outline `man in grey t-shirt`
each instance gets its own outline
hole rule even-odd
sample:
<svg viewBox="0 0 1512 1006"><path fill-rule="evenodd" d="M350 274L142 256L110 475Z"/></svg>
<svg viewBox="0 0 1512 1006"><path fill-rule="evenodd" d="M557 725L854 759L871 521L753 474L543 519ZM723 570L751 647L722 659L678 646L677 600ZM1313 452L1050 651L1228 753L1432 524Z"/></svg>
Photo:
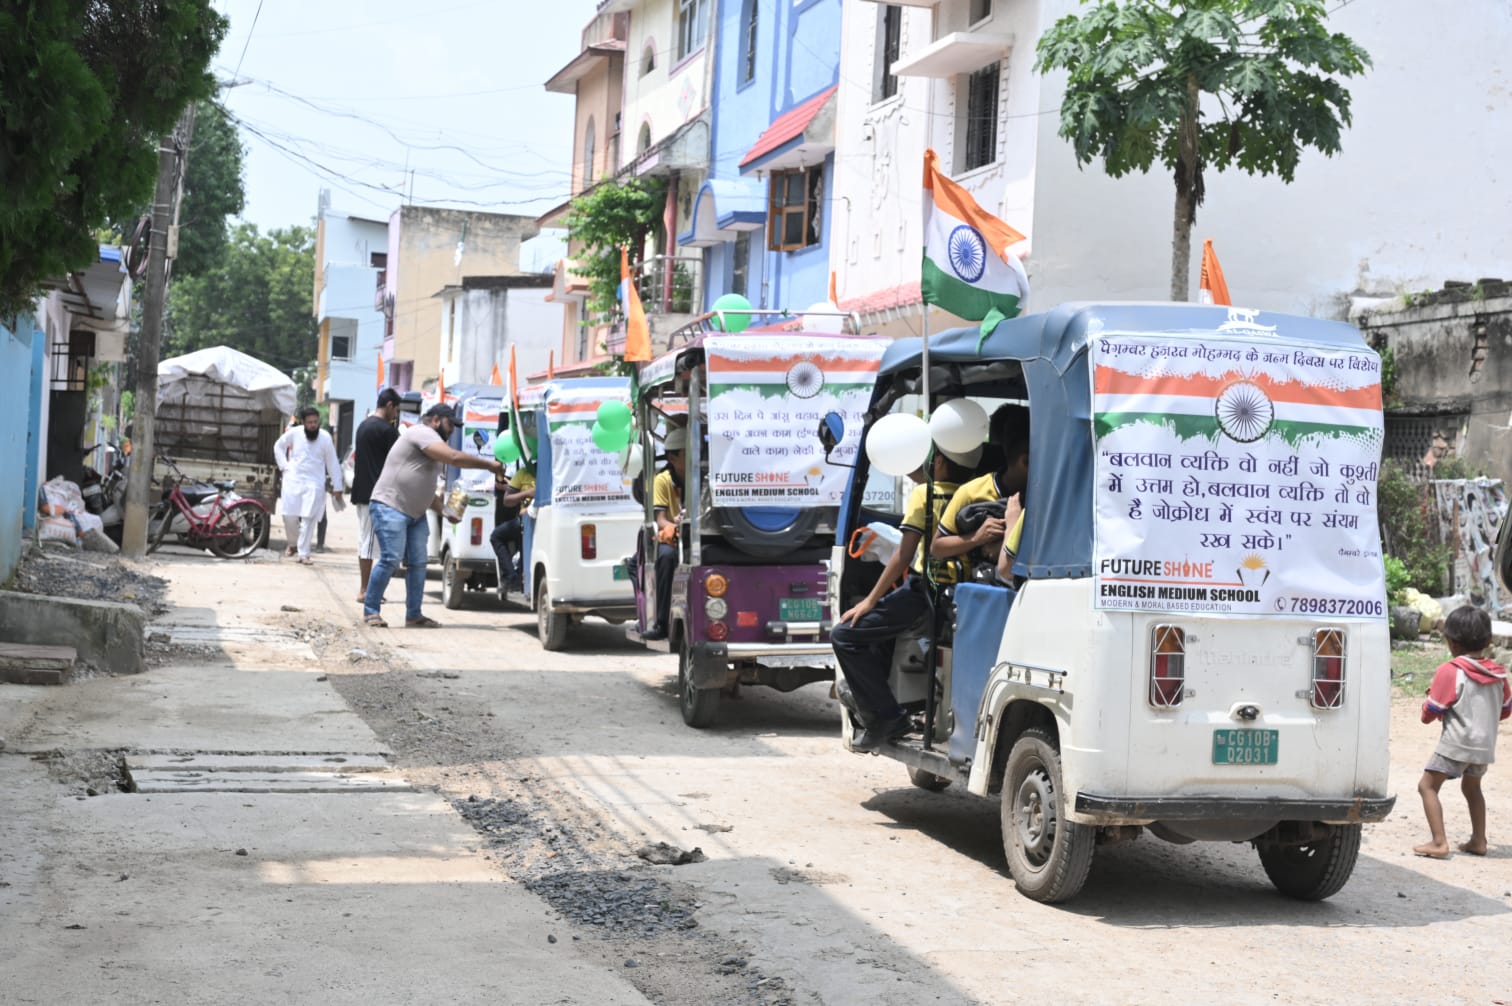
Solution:
<svg viewBox="0 0 1512 1006"><path fill-rule="evenodd" d="M402 557L405 563L406 625L410 627L436 627L439 623L421 614L427 561L428 526L425 517L427 509L441 510L436 484L444 466L485 469L501 475L504 467L498 461L455 450L448 443L457 425L453 407L440 403L427 411L419 424L407 429L391 447L382 471L372 491L369 514L381 554L373 567L364 601L364 622L375 627L387 625L379 613L384 593Z"/></svg>

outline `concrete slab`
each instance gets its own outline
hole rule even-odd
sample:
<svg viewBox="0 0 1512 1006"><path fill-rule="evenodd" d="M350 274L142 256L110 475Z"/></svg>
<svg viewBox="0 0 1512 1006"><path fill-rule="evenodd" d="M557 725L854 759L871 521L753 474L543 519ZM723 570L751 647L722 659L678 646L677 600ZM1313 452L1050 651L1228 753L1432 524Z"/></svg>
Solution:
<svg viewBox="0 0 1512 1006"><path fill-rule="evenodd" d="M265 773L248 771L210 772L187 770L135 771L130 774L135 791L140 794L202 792L257 793L328 793L413 792L415 788L401 776L386 773L368 772L354 773L295 771Z"/></svg>
<svg viewBox="0 0 1512 1006"><path fill-rule="evenodd" d="M79 801L63 796L41 766L20 757L0 754L0 987L7 1003L166 1002L185 1004L286 1001L359 1006L437 1002L529 1004L648 1004L622 975L581 958L538 900L506 879L476 851L477 838L439 797L427 794L382 794L362 798L204 793L168 796L114 795Z"/></svg>
<svg viewBox="0 0 1512 1006"><path fill-rule="evenodd" d="M271 671L243 672L222 667L168 667L129 677L92 679L66 689L39 691L21 686L0 685L0 732L10 750L29 752L90 748L160 751L323 753L385 755L383 745L328 684L307 673Z"/></svg>
<svg viewBox="0 0 1512 1006"><path fill-rule="evenodd" d="M67 646L47 646L31 644L0 642L0 681L16 684L33 685L62 685L72 672L77 656L75 648Z"/></svg>
<svg viewBox="0 0 1512 1006"><path fill-rule="evenodd" d="M0 639L18 643L73 646L84 661L117 674L137 674L145 668L143 611L131 604L52 597L0 590Z"/></svg>
<svg viewBox="0 0 1512 1006"><path fill-rule="evenodd" d="M214 755L194 754L129 754L125 760L127 769L131 772L189 770L221 772L251 772L338 771L344 773L386 771L392 767L385 758L375 755L278 755L272 754Z"/></svg>

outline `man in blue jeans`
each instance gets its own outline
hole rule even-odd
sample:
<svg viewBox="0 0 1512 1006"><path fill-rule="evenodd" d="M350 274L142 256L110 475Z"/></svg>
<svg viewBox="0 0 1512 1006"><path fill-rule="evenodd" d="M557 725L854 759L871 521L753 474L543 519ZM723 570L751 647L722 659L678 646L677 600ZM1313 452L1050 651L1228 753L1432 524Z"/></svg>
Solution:
<svg viewBox="0 0 1512 1006"><path fill-rule="evenodd" d="M421 613L428 555L428 526L425 518L426 510L442 510L437 488L444 465L502 473L504 465L492 458L485 458L453 449L448 443L457 425L453 408L441 403L428 410L419 423L402 433L389 452L382 471L372 491L369 514L381 555L373 567L364 601L364 623L379 628L387 625L380 613L383 596L402 557L405 564L406 622L407 627L436 627L440 624Z"/></svg>

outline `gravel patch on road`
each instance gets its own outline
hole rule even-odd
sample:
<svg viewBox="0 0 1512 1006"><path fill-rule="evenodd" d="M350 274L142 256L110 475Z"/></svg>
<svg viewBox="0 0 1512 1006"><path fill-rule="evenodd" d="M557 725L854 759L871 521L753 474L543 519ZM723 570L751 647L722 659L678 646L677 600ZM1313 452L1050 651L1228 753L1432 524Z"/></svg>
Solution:
<svg viewBox="0 0 1512 1006"><path fill-rule="evenodd" d="M10 589L32 594L88 600L113 601L135 604L149 617L161 614L167 610L164 600L168 586L167 581L117 557L97 552L67 552L32 549L24 557Z"/></svg>
<svg viewBox="0 0 1512 1006"><path fill-rule="evenodd" d="M792 1006L800 999L781 976L768 975L751 962L751 949L735 939L699 927L697 892L675 876L689 866L651 865L637 856L637 847L607 826L594 809L550 779L517 774L530 755L517 751L503 724L489 714L462 707L443 690L457 673L430 671L331 675L331 683L392 751L411 782L436 788L483 837L486 849L505 873L542 899L563 926L547 942L568 941L612 967L623 968L627 979L652 1001L669 1006Z"/></svg>

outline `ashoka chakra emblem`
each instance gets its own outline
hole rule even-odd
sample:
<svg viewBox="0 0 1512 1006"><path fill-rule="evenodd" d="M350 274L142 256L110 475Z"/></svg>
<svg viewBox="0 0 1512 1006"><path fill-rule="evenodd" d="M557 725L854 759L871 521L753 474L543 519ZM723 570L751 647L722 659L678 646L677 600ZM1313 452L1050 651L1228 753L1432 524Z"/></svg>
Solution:
<svg viewBox="0 0 1512 1006"><path fill-rule="evenodd" d="M960 279L968 283L976 283L984 273L986 264L986 248L984 239L976 229L966 225L959 225L950 234L947 241L947 250L950 264L952 269Z"/></svg>
<svg viewBox="0 0 1512 1006"><path fill-rule="evenodd" d="M786 374L786 383L791 393L796 397L804 399L815 397L823 388L825 383L823 371L816 364L806 361L800 361L792 366Z"/></svg>
<svg viewBox="0 0 1512 1006"><path fill-rule="evenodd" d="M1247 381L1237 381L1226 386L1216 399L1215 414L1221 430L1230 438L1241 443L1249 443L1258 440L1266 434L1274 419L1274 406L1266 394L1254 383Z"/></svg>

